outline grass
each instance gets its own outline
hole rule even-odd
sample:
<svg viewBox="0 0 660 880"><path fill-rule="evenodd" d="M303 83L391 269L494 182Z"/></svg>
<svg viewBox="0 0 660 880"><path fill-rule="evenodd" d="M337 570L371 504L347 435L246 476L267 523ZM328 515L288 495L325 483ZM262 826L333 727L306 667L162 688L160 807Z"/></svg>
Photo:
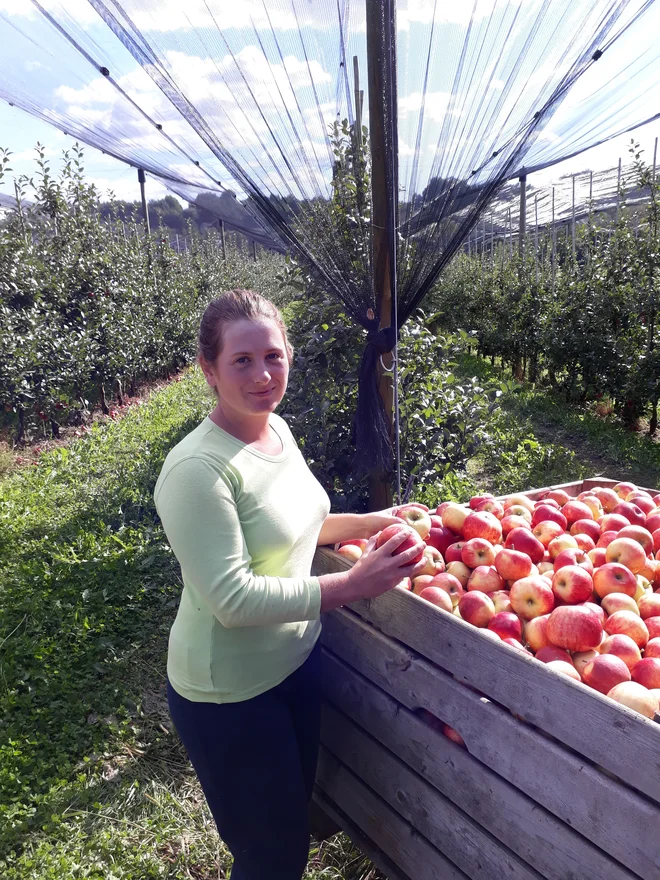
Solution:
<svg viewBox="0 0 660 880"><path fill-rule="evenodd" d="M0 871L3 880L53 880L85 878L135 880L226 877L232 859L217 837L201 793L169 722L164 688L167 635L176 610L181 583L177 567L154 515L152 488L166 452L206 414L210 403L198 372L189 371L182 379L152 394L146 402L132 407L121 421L95 425L88 436L42 454L38 463L7 475L0 483ZM339 836L313 850L307 877L366 879L376 874L345 837Z"/></svg>

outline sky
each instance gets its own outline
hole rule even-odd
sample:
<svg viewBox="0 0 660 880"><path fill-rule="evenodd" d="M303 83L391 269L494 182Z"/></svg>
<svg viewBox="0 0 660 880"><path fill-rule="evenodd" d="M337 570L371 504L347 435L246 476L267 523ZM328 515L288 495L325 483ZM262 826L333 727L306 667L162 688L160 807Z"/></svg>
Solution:
<svg viewBox="0 0 660 880"><path fill-rule="evenodd" d="M121 4L162 59L162 68L233 154L266 191L310 194L328 192L328 147L318 121L346 114L352 83L343 82L333 0L216 0L208 5L202 0L127 0ZM581 28L596 31L611 3L606 0L552 0L552 12L546 0L476 0L475 4L445 0L399 0L399 150L403 184L420 189L432 174L466 176L515 132L520 121L557 85L559 72L588 41L580 41ZM87 61L25 0L0 0L0 147L11 149L13 174L34 173L33 146L41 141L55 167L75 139L7 102L35 106L63 128L92 132L110 149L136 161L141 158L185 183L235 186L222 164L103 22L87 0L42 0L45 9L87 55ZM652 36L660 31L660 4L656 4L575 83L526 158L534 165L660 110L660 52ZM650 162L660 125L660 120L528 177L530 185L543 188L564 174L616 166L620 156L626 162L631 135L640 141ZM87 180L125 200L140 198L136 170L91 147L84 148ZM346 56L358 55L365 80L364 25L359 3L352 2L347 23ZM129 100L124 100L88 61L102 59ZM147 198L161 198L168 190L153 176L147 183ZM620 27L645 0L614 4L626 12L614 27ZM160 119L176 148L154 130L153 121ZM2 193L13 190L11 175L0 183ZM223 23L221 38L209 10ZM422 99L425 110L423 129L418 129ZM455 74L462 57L462 80ZM466 37L472 11L472 29Z"/></svg>

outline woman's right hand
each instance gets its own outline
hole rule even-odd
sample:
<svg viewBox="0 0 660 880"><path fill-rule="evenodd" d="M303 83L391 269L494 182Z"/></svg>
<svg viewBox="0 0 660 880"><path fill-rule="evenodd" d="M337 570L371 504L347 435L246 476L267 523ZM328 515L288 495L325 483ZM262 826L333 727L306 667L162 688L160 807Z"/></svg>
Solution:
<svg viewBox="0 0 660 880"><path fill-rule="evenodd" d="M416 535L413 529L405 529L398 532L379 547L376 548L377 534L370 538L362 556L358 559L348 573L352 588L355 592L355 598L374 598L393 588L405 577L414 578L424 570L427 562L423 559L416 563L413 562L425 545L421 538L411 547L394 556L392 554L411 534Z"/></svg>

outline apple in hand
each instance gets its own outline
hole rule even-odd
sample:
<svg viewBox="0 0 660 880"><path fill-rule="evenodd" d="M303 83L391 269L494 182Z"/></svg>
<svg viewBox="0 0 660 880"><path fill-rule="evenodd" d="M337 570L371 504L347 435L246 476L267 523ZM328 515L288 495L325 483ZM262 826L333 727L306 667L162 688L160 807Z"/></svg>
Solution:
<svg viewBox="0 0 660 880"><path fill-rule="evenodd" d="M458 605L462 619L476 627L485 628L496 612L492 600L487 594L477 590L473 590L460 597Z"/></svg>
<svg viewBox="0 0 660 880"><path fill-rule="evenodd" d="M566 565L555 571L552 580L552 593L569 605L574 605L581 602L585 602L592 598L593 590L593 583L591 575L583 568L577 565Z"/></svg>
<svg viewBox="0 0 660 880"><path fill-rule="evenodd" d="M615 686L607 695L611 699L653 720L658 708L658 701L647 689L638 683L633 681L623 682Z"/></svg>
<svg viewBox="0 0 660 880"><path fill-rule="evenodd" d="M415 547L419 547L419 554L408 564L411 565L418 563L422 559L425 546L422 540L417 532L408 526L402 523L401 525L395 524L388 526L379 533L376 539L376 548L380 547L393 537L400 534L402 530L406 532L408 536L391 554L395 556L400 554L409 548Z"/></svg>
<svg viewBox="0 0 660 880"><path fill-rule="evenodd" d="M531 559L532 563L537 564L543 560L545 551L545 547L533 534L529 529L523 528L515 528L508 533L504 545L505 549L509 549L516 550L525 554Z"/></svg>
<svg viewBox="0 0 660 880"><path fill-rule="evenodd" d="M597 615L588 608L580 605L568 605L553 609L547 625L547 633L549 641L555 646L564 648L570 651L584 651L598 646L601 642L602 628Z"/></svg>
<svg viewBox="0 0 660 880"><path fill-rule="evenodd" d="M411 505L404 505L398 508L393 512L395 516L401 519L417 532L423 541L427 538L431 530L432 525L429 513L419 507Z"/></svg>
<svg viewBox="0 0 660 880"><path fill-rule="evenodd" d="M594 659L587 663L582 673L582 677L585 683L601 693L606 695L617 685L623 682L631 680L631 673L626 664L620 657L611 654L598 654Z"/></svg>
<svg viewBox="0 0 660 880"><path fill-rule="evenodd" d="M547 614L553 609L555 604L553 591L544 579L536 574L516 580L512 585L510 591L510 601L514 612L526 621L541 615Z"/></svg>

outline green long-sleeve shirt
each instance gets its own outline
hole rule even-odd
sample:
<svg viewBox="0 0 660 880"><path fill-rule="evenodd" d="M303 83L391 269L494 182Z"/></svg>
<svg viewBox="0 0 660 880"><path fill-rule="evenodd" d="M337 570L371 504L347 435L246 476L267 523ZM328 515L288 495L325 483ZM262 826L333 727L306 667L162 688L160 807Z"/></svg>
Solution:
<svg viewBox="0 0 660 880"><path fill-rule="evenodd" d="M248 699L277 685L304 662L320 633L320 588L318 578L310 576L311 563L321 526L330 509L328 496L308 468L283 418L271 413L270 423L282 441L283 449L279 455L267 455L244 444L207 418L168 453L154 491L156 506L170 544L182 570L183 588L179 609L170 634L167 671L173 688L191 701L234 702Z"/></svg>

